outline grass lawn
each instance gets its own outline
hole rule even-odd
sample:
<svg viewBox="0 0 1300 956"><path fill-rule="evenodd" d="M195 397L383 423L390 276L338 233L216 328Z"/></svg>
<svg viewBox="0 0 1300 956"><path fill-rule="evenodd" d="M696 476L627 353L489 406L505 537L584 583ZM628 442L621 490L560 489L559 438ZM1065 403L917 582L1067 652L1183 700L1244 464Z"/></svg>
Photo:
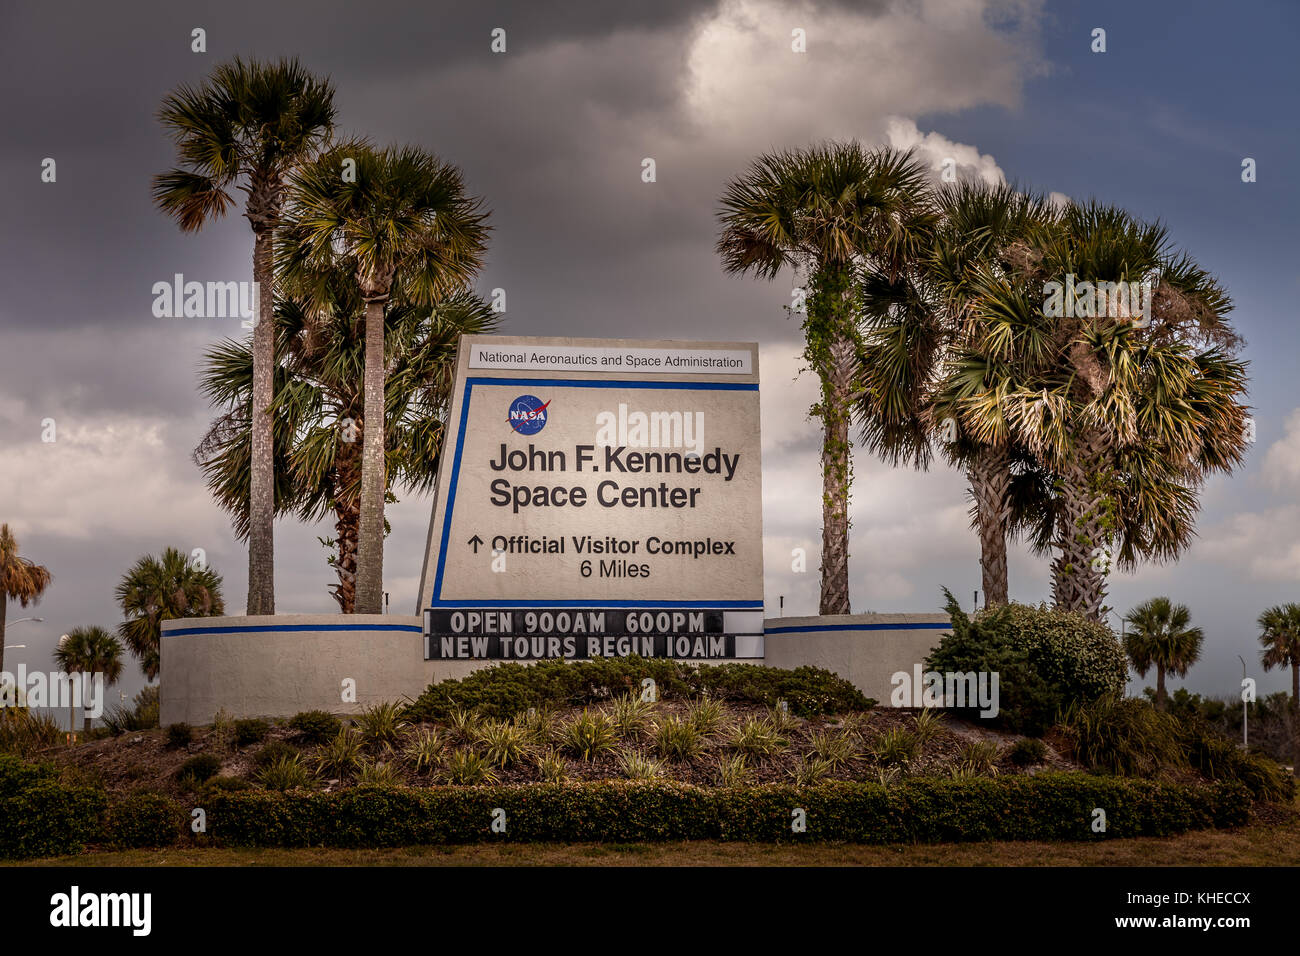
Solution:
<svg viewBox="0 0 1300 956"><path fill-rule="evenodd" d="M533 866L879 866L1227 866L1300 866L1300 824L1293 820L1279 825L1256 825L1233 831L1203 831L1170 838L1144 838L1087 843L1014 842L1006 843L874 846L814 844L791 846L704 841L661 844L511 844L366 850L322 849L231 849L197 848L99 852L24 863L41 866Z"/></svg>

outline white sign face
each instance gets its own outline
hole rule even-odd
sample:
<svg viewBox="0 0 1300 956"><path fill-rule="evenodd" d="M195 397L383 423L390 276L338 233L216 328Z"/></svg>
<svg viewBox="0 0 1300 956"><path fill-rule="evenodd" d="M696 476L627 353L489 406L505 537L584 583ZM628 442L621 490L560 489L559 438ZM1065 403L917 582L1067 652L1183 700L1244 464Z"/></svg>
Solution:
<svg viewBox="0 0 1300 956"><path fill-rule="evenodd" d="M762 532L757 350L754 344L593 341L476 336L462 340L421 589L428 658L524 660L628 655L701 659L762 656Z"/></svg>

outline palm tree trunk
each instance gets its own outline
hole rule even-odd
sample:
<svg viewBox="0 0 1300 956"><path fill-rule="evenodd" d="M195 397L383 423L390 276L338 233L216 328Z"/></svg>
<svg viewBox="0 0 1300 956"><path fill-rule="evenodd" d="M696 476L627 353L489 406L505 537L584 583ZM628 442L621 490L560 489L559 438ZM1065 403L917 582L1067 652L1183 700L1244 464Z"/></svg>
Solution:
<svg viewBox="0 0 1300 956"><path fill-rule="evenodd" d="M4 634L6 627L8 594L0 590L0 673L4 673Z"/></svg>
<svg viewBox="0 0 1300 956"><path fill-rule="evenodd" d="M254 264L254 280L258 285L259 301L253 337L253 390L252 399L249 531L249 560L247 614L252 615L274 615L274 485L273 424L270 408L273 400L274 338L272 250L273 229L261 228L255 231Z"/></svg>
<svg viewBox="0 0 1300 956"><path fill-rule="evenodd" d="M849 550L850 449L849 440L850 408L852 397L854 350L852 342L844 334L834 334L829 345L829 359L824 374L822 418L824 426L822 454L823 486L823 529L821 563L821 587L819 613L823 615L841 615L850 613L848 566Z"/></svg>
<svg viewBox="0 0 1300 956"><path fill-rule="evenodd" d="M340 608L341 613L350 614L356 611L357 557L360 507L356 501L340 501L335 504L335 530L337 551L335 566L338 582L331 588Z"/></svg>
<svg viewBox="0 0 1300 956"><path fill-rule="evenodd" d="M1008 494L1011 481L1010 461L1005 451L986 447L979 451L969 466L968 475L976 510L976 521L981 551L980 560L985 607L1004 604L1008 601L1008 581L1006 527L1009 516Z"/></svg>
<svg viewBox="0 0 1300 956"><path fill-rule="evenodd" d="M1157 707L1162 710L1167 710L1167 696L1165 680L1165 669L1157 665L1157 675L1156 700Z"/></svg>
<svg viewBox="0 0 1300 956"><path fill-rule="evenodd" d="M1292 750L1293 776L1300 779L1300 662L1292 662L1292 694L1291 699L1292 721Z"/></svg>
<svg viewBox="0 0 1300 956"><path fill-rule="evenodd" d="M385 471L384 453L385 429L384 402L384 299L368 299L366 304L365 331L364 416L362 426L362 474L358 542L358 567L356 591L356 612L381 614L383 575L383 538Z"/></svg>
<svg viewBox="0 0 1300 956"><path fill-rule="evenodd" d="M1088 433L1080 437L1075 453L1063 468L1061 476L1061 510L1057 525L1055 548L1058 553L1051 566L1054 603L1058 609L1079 612L1095 620L1100 620L1106 592L1106 575L1109 571L1111 535L1107 529L1106 498L1102 473L1104 442L1098 433Z"/></svg>

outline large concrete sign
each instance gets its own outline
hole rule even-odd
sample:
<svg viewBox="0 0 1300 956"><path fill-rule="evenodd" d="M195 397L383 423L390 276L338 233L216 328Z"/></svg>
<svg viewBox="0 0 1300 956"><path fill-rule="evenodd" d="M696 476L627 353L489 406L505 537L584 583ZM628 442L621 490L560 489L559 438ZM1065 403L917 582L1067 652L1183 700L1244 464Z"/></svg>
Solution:
<svg viewBox="0 0 1300 956"><path fill-rule="evenodd" d="M758 351L754 343L725 343L463 336L421 583L427 659L533 659L638 655L695 659L763 657L763 593Z"/></svg>

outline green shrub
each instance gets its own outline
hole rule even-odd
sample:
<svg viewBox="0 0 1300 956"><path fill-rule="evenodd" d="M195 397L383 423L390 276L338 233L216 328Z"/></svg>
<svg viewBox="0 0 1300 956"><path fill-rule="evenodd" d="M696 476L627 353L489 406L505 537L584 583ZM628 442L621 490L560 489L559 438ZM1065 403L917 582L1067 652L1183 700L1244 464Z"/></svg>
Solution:
<svg viewBox="0 0 1300 956"><path fill-rule="evenodd" d="M457 748L444 755L439 774L440 780L451 785L471 786L497 782L497 776L491 765L483 755L468 748Z"/></svg>
<svg viewBox="0 0 1300 956"><path fill-rule="evenodd" d="M1239 781L1248 788L1255 799L1260 801L1290 803L1295 799L1296 781L1283 767L1265 755L1242 750L1235 742L1218 732L1204 720L1196 716L1190 716L1181 721L1179 737L1190 764L1209 780Z"/></svg>
<svg viewBox="0 0 1300 956"><path fill-rule="evenodd" d="M483 716L475 709L455 708L447 713L446 718L449 731L455 739L463 743L468 743L474 740L483 721Z"/></svg>
<svg viewBox="0 0 1300 956"><path fill-rule="evenodd" d="M948 731L944 725L941 713L926 708L913 717L914 723L914 731L919 743L923 746L931 739Z"/></svg>
<svg viewBox="0 0 1300 956"><path fill-rule="evenodd" d="M655 706L652 702L644 700L637 694L627 693L616 696L608 708L607 713L618 736L625 739L639 737L649 726Z"/></svg>
<svg viewBox="0 0 1300 956"><path fill-rule="evenodd" d="M7 754L27 758L35 757L41 752L53 747L63 739L64 732L52 715L39 713L24 707L0 707L0 754Z"/></svg>
<svg viewBox="0 0 1300 956"><path fill-rule="evenodd" d="M271 740L260 749L253 758L253 764L256 769L261 769L281 760L290 760L297 759L300 755L298 750L291 745L281 740Z"/></svg>
<svg viewBox="0 0 1300 956"><path fill-rule="evenodd" d="M833 782L802 788L780 785L713 789L666 782L566 784L464 788L351 789L333 793L256 791L216 794L207 803L209 835L223 845L374 847L470 843L503 838L490 830L493 808L504 808L511 824L506 839L518 841L630 843L685 840L818 841L883 844L1008 840L1091 841L1134 836L1167 836L1195 829L1241 826L1248 818L1249 794L1241 784L1177 785L1076 773L1045 773L962 780L914 778L887 788L873 783ZM1092 809L1105 806L1109 825L1103 835L1091 831ZM807 813L807 833L791 833L791 810L797 806Z"/></svg>
<svg viewBox="0 0 1300 956"><path fill-rule="evenodd" d="M165 795L151 792L136 792L116 799L110 804L107 819L107 843L116 848L149 848L170 846L176 843L182 834L186 813L181 805Z"/></svg>
<svg viewBox="0 0 1300 956"><path fill-rule="evenodd" d="M920 752L920 742L915 733L904 728L893 728L880 734L867 748L867 754L881 766L905 769L917 758Z"/></svg>
<svg viewBox="0 0 1300 956"><path fill-rule="evenodd" d="M689 715L684 717L669 716L658 724L654 732L654 744L658 753L665 758L681 761L693 759L703 751L705 744L705 734Z"/></svg>
<svg viewBox="0 0 1300 956"><path fill-rule="evenodd" d="M1021 738L1008 750L1008 755L1011 762L1018 767L1025 767L1037 765L1044 763L1047 757L1047 746L1040 738Z"/></svg>
<svg viewBox="0 0 1300 956"><path fill-rule="evenodd" d="M29 764L13 755L3 754L0 758L0 858L27 858L79 853L86 844L101 836L101 818L107 806L107 799L101 788L80 784L69 784L59 781L59 770L51 764Z"/></svg>
<svg viewBox="0 0 1300 956"><path fill-rule="evenodd" d="M340 779L355 771L362 753L362 744L360 736L350 728L344 726L334 738L323 747L318 756L317 773Z"/></svg>
<svg viewBox="0 0 1300 956"><path fill-rule="evenodd" d="M299 712L290 719L288 727L297 734L304 744L322 744L334 738L342 728L342 724L338 717L326 711L320 710Z"/></svg>
<svg viewBox="0 0 1300 956"><path fill-rule="evenodd" d="M136 695L130 706L114 705L107 708L102 718L104 727L115 737L123 733L152 729L159 726L160 701L158 686L147 686Z"/></svg>
<svg viewBox="0 0 1300 956"><path fill-rule="evenodd" d="M630 780L641 781L653 780L662 776L664 771L663 764L637 750L628 748L621 751L618 756L619 769L622 776Z"/></svg>
<svg viewBox="0 0 1300 956"><path fill-rule="evenodd" d="M714 776L716 784L721 787L735 788L745 786L750 783L752 777L744 752L733 754L719 754L714 770Z"/></svg>
<svg viewBox="0 0 1300 956"><path fill-rule="evenodd" d="M488 720L478 729L477 742L488 761L502 769L522 761L530 751L529 738L526 730L506 721L500 720Z"/></svg>
<svg viewBox="0 0 1300 956"><path fill-rule="evenodd" d="M834 769L828 761L810 754L806 754L801 757L800 761L789 773L796 787L803 788L815 787L824 782Z"/></svg>
<svg viewBox="0 0 1300 956"><path fill-rule="evenodd" d="M417 733L409 740L402 753L412 763L416 772L421 773L431 770L437 766L446 743L442 735L435 729L425 729Z"/></svg>
<svg viewBox="0 0 1300 956"><path fill-rule="evenodd" d="M1037 736L1051 726L1060 710L1072 704L1085 703L1123 691L1127 677L1127 663L1119 640L1105 624L1090 619L1081 614L1013 603L992 607L968 617L946 589L947 611L952 620L952 634L945 635L926 663L929 670L944 673L998 673L998 715L987 720L1010 730ZM978 707L965 708L973 717Z"/></svg>
<svg viewBox="0 0 1300 956"><path fill-rule="evenodd" d="M955 776L967 776L996 775L999 750L997 743L991 740L967 740L960 745L954 769Z"/></svg>
<svg viewBox="0 0 1300 956"><path fill-rule="evenodd" d="M810 734L810 750L813 756L827 763L832 771L839 769L860 755L858 742L850 732L817 731Z"/></svg>
<svg viewBox="0 0 1300 956"><path fill-rule="evenodd" d="M555 711L547 707L533 707L514 716L514 724L524 730L531 744L537 747L547 747L557 739L559 734L559 719Z"/></svg>
<svg viewBox="0 0 1300 956"><path fill-rule="evenodd" d="M261 766L256 774L256 778L259 784L269 790L281 791L310 788L316 780L303 762L300 755L295 752L291 755L280 755Z"/></svg>
<svg viewBox="0 0 1300 956"><path fill-rule="evenodd" d="M734 731L729 744L741 754L759 758L769 757L788 747L789 740L771 723L770 719L749 717L745 719Z"/></svg>
<svg viewBox="0 0 1300 956"><path fill-rule="evenodd" d="M480 670L463 679L433 683L406 711L408 719L426 721L446 719L454 710L475 710L485 716L504 719L530 708L559 707L603 702L624 694L640 694L643 679L653 679L659 699L688 699L707 694L717 700L772 705L783 698L794 713L805 716L869 709L874 703L847 681L828 671L805 666L792 670L749 664L693 665L669 659L646 659L635 656L577 661L541 661L528 666L511 662Z"/></svg>
<svg viewBox="0 0 1300 956"><path fill-rule="evenodd" d="M233 731L234 741L237 746L242 748L263 741L270 732L270 724L265 720L254 718L238 719L233 722Z"/></svg>
<svg viewBox="0 0 1300 956"><path fill-rule="evenodd" d="M716 733L722 725L725 717L725 713L722 704L711 697L706 696L690 702L687 706L686 715L687 720L704 736L710 736Z"/></svg>
<svg viewBox="0 0 1300 956"><path fill-rule="evenodd" d="M210 779L203 785L202 790L205 794L217 792L226 792L253 789L253 784L241 778L233 776L217 776Z"/></svg>
<svg viewBox="0 0 1300 956"><path fill-rule="evenodd" d="M536 757L537 770L541 781L545 783L562 783L567 781L567 765L562 755L555 750L549 750Z"/></svg>
<svg viewBox="0 0 1300 956"><path fill-rule="evenodd" d="M618 738L610 718L601 712L586 709L562 726L561 739L566 749L583 760L588 762L604 753L612 751L617 745Z"/></svg>
<svg viewBox="0 0 1300 956"><path fill-rule="evenodd" d="M356 725L364 744L373 748L387 750L396 748L399 744L401 733L409 725L402 715L404 709L402 705L392 702L382 702L366 708L356 717Z"/></svg>
<svg viewBox="0 0 1300 956"><path fill-rule="evenodd" d="M186 747L193 741L194 730L188 723L178 722L167 726L165 733L168 746L178 749Z"/></svg>
<svg viewBox="0 0 1300 956"><path fill-rule="evenodd" d="M217 756L210 754L200 754L186 760L177 770L175 776L180 784L191 789L208 781L219 773L221 766L221 761Z"/></svg>
<svg viewBox="0 0 1300 956"><path fill-rule="evenodd" d="M402 785L405 781L397 767L390 762L365 760L361 763L356 776L356 782L358 786L373 787L394 787Z"/></svg>
<svg viewBox="0 0 1300 956"><path fill-rule="evenodd" d="M1168 714L1157 710L1144 700L1115 696L1107 696L1087 703L1070 705L1061 716L1061 727L1069 741L1075 757L1082 765L1094 771L1125 776L1152 777L1164 770L1185 767L1187 762L1180 742L1178 722Z"/></svg>

